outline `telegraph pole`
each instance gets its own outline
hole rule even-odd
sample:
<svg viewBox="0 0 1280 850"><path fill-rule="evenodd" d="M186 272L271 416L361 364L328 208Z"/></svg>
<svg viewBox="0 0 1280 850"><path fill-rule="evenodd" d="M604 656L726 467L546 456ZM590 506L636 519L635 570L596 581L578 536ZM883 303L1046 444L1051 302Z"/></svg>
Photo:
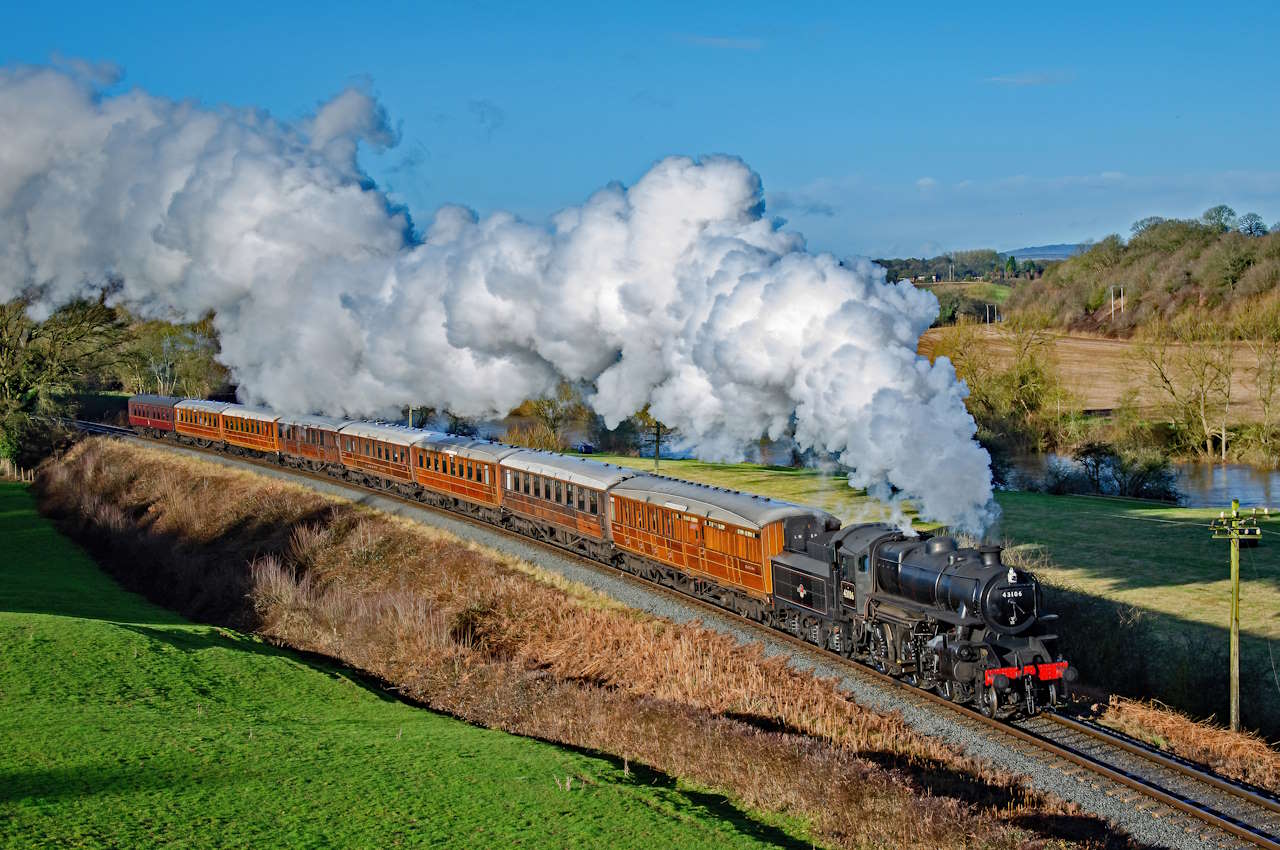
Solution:
<svg viewBox="0 0 1280 850"><path fill-rule="evenodd" d="M1230 540L1231 611L1230 617L1230 727L1232 731L1239 731L1239 577L1241 540L1246 541L1246 545L1257 545L1261 536L1261 530L1257 524L1257 509L1246 517L1239 512L1239 499L1233 499L1230 516L1223 512L1210 525L1213 540Z"/></svg>

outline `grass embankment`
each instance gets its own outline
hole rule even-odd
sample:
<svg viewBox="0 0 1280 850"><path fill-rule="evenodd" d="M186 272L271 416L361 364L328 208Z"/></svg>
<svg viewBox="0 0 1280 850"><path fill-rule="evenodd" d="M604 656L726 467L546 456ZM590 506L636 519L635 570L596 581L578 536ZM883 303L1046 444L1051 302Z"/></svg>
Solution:
<svg viewBox="0 0 1280 850"><path fill-rule="evenodd" d="M122 589L36 512L34 500L20 485L0 482L0 715L0 846L381 846L435 844L454 846L786 846L809 847L800 823L747 813L722 799L649 772L628 770L617 760L493 731L401 703L341 671L230 630L193 624Z"/></svg>
<svg viewBox="0 0 1280 850"><path fill-rule="evenodd" d="M40 478L45 508L64 518L64 526L98 552L123 579L185 610L243 621L278 642L331 655L382 678L415 700L474 722L616 756L633 769L640 764L737 799L740 805L809 822L814 840L837 846L934 846L1013 847L1030 838L1055 846L1125 846L1104 824L1067 805L1032 794L1016 777L999 774L910 729L895 715L881 715L852 704L836 687L697 625L676 625L622 608L593 593L451 536L293 486L150 448L97 440L82 444Z"/></svg>
<svg viewBox="0 0 1280 850"><path fill-rule="evenodd" d="M1226 717L1229 586L1225 544L1211 539L1207 526L1216 510L1170 507L1139 500L1002 492L996 495L1004 513L997 533L1051 585L1049 604L1062 614L1063 649L1091 683L1128 696L1154 697L1199 717ZM1244 550L1242 558L1242 711L1246 724L1275 739L1280 738L1280 588L1280 526L1258 548ZM688 460L661 461L664 474L823 507L847 519L875 516L862 492L850 489L843 478L814 471L744 464L714 464ZM651 472L650 459L597 455L597 459ZM1273 765L1275 780L1280 783L1280 765Z"/></svg>

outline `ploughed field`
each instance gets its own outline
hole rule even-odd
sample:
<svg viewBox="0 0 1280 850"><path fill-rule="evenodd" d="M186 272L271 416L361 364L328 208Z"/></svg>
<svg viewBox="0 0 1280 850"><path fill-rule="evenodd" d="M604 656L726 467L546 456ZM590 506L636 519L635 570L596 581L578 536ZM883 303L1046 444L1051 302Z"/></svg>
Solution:
<svg viewBox="0 0 1280 850"><path fill-rule="evenodd" d="M32 497L21 484L0 483L0 779L0 846L389 846L432 843L471 847L526 846L703 847L810 846L798 821L750 812L655 773L625 767L621 761L480 727L397 701L334 666L281 650L242 632L192 623L123 589L36 512Z"/></svg>
<svg viewBox="0 0 1280 850"><path fill-rule="evenodd" d="M1048 604L1063 614L1064 651L1089 682L1127 694L1158 698L1198 715L1225 717L1227 632L1230 596L1227 543L1212 540L1207 525L1219 511L1165 506L1158 503L1113 498L1000 492L996 497L1004 513L994 536L1012 548L1012 559L1032 569L1050 584ZM1264 530L1262 546L1241 552L1242 716L1274 740L1280 739L1280 520ZM713 464L691 460L661 460L663 474L823 507L845 520L877 519L874 504L860 491L849 488L844 478L812 470L741 464ZM594 458L647 471L654 469L652 459L594 454ZM1065 621L1087 625L1068 634Z"/></svg>
<svg viewBox="0 0 1280 850"><path fill-rule="evenodd" d="M1151 376L1150 369L1137 355L1135 341L1080 334L1062 334L1053 340L1052 354L1064 384L1086 410L1110 410L1120 405L1127 391L1137 390L1136 403L1140 408L1151 410L1166 402L1166 397ZM1244 343L1237 343L1232 360L1234 365L1231 398L1231 420L1235 422L1256 421L1262 418L1253 377L1256 359ZM1012 356L1009 341L1001 335L998 326L991 325L978 328L992 357L1006 362ZM923 333L918 346L919 353L931 359L938 340L949 328L933 328Z"/></svg>

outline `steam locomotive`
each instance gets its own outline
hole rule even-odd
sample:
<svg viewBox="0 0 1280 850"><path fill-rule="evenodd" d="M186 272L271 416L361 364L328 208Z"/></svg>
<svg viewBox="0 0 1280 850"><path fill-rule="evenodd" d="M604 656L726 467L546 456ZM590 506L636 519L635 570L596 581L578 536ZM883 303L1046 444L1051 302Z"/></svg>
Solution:
<svg viewBox="0 0 1280 850"><path fill-rule="evenodd" d="M878 670L995 716L1030 715L1059 703L1076 671L1055 652L1054 615L1046 612L1034 575L1002 563L1000 547L961 548L952 537L908 533L881 522L847 525L823 511L759 496L637 471L597 461L400 426L311 416L292 417L242 405L156 396L136 396L129 400L129 422L139 434L274 461L444 508L580 554L802 638L819 647L866 662Z"/></svg>
<svg viewBox="0 0 1280 850"><path fill-rule="evenodd" d="M790 546L775 558L774 592L778 606L805 610L834 635L848 636L850 652L878 670L958 702L975 704L988 716L1032 715L1063 700L1065 684L1076 679L1076 671L1053 650L1056 638L1048 629L1058 616L1044 611L1040 587L1033 574L1002 563L1000 546L960 547L952 536L910 535L886 523L855 524L807 536L803 546Z"/></svg>

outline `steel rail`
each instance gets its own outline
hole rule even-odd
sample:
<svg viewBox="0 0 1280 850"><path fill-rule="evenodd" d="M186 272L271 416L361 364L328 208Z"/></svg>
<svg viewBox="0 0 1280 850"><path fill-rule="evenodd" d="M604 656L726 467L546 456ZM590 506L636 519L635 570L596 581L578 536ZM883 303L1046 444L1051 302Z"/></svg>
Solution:
<svg viewBox="0 0 1280 850"><path fill-rule="evenodd" d="M258 457L235 455L233 460L302 477L362 489L393 500L512 537L612 575L620 575L671 597L684 604L704 609L722 618L745 624L771 637L791 644L829 663L836 662L854 672L955 712L969 720L981 724L1151 798L1174 810L1191 816L1220 830L1266 850L1280 850L1280 840L1169 792L1152 783L1105 764L1101 760L951 701L935 693L908 684L858 661L824 649L790 633L773 628L663 584L649 580L549 542L524 536L463 513L409 499L392 491L367 487L313 471L284 466ZM228 457L217 450L141 436L130 428L74 420L71 424L83 431L133 438L210 455ZM1215 776L1209 782L1209 775L1179 766L1173 769L1218 788L1218 782L1231 786L1230 782ZM1243 797L1246 789L1233 787L1219 789ZM1273 810L1272 802L1260 797L1265 802L1256 804ZM1050 714L1056 721L1063 715Z"/></svg>
<svg viewBox="0 0 1280 850"><path fill-rule="evenodd" d="M1095 723L1058 713L1045 714L1045 717L1067 728L1106 742L1129 753L1151 761L1165 768L1191 777L1224 792L1240 798L1253 805L1280 814L1280 800L1257 791L1242 784L1221 776L1188 760L1169 756L1155 748L1134 740L1130 737Z"/></svg>

